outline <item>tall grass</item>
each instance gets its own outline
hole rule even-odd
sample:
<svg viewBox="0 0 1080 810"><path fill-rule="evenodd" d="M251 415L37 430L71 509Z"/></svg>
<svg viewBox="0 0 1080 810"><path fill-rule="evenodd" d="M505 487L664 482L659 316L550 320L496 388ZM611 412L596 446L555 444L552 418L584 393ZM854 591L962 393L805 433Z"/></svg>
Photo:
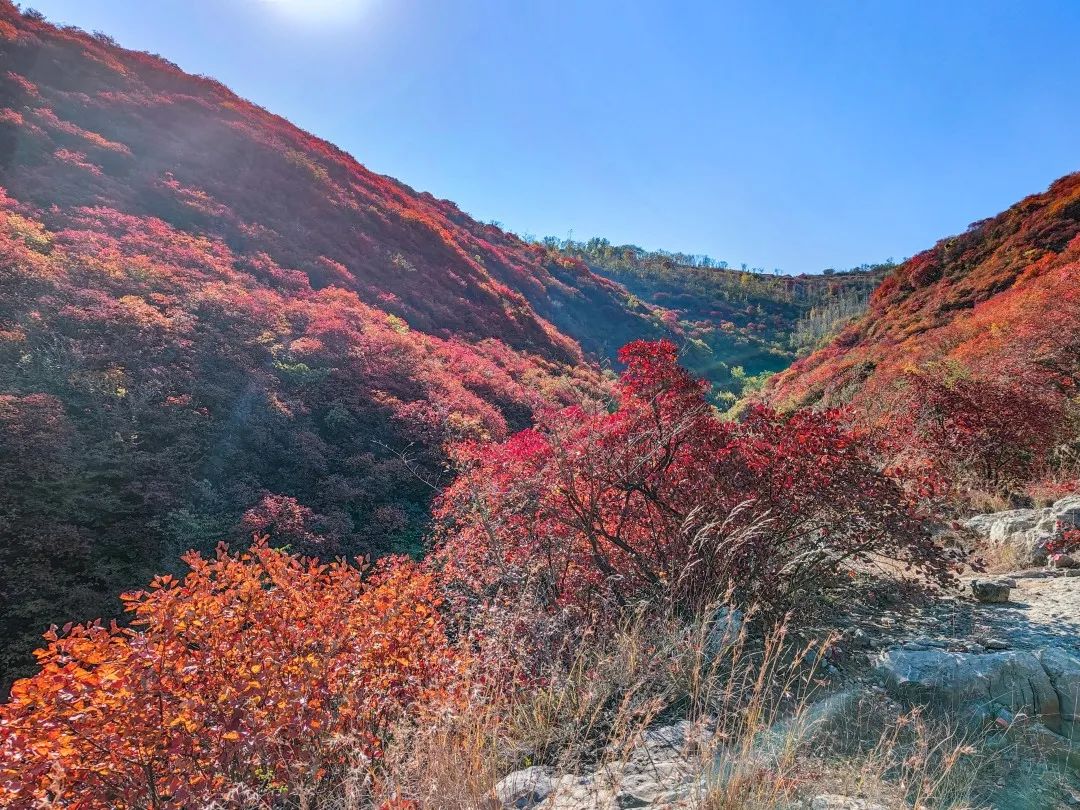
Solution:
<svg viewBox="0 0 1080 810"><path fill-rule="evenodd" d="M582 645L570 658L554 657L549 671L510 690L479 682L471 687L467 704L398 730L372 782L369 803L396 801L398 806L442 809L495 808L494 787L510 771L533 765L549 766L555 775L595 774L595 806L608 806L629 758L654 755L647 745L649 730L680 719L689 722L679 750L663 752L672 785L684 784L685 806L713 810L787 807L796 797L832 792L867 796L890 807L968 808L994 760L980 753L977 741L951 724L899 707L878 690L837 688L818 665L832 639L797 644L784 624L756 639L748 636L749 621L739 624L721 609L694 621L642 612L601 641Z"/></svg>

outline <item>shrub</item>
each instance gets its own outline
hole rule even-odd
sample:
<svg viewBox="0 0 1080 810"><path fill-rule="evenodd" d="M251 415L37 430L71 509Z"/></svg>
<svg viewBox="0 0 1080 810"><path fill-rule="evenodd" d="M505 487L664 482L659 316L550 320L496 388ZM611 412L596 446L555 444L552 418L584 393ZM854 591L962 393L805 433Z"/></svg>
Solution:
<svg viewBox="0 0 1080 810"><path fill-rule="evenodd" d="M777 616L799 598L839 584L852 568L886 560L942 582L950 578L948 560L926 533L914 504L899 482L878 470L873 442L845 427L838 412L779 414L762 406L751 409L740 423L723 422L705 401L704 385L678 366L673 344L638 342L625 346L620 357L628 366L620 381L617 408L611 413L577 407L547 414L536 427L497 445L466 444L457 451L464 470L437 503L438 543L433 559L446 576L451 601L467 617L496 600L532 602L548 612L568 612L579 627L589 627L641 600L660 600L693 613L732 589L737 601L757 604Z"/></svg>
<svg viewBox="0 0 1080 810"><path fill-rule="evenodd" d="M997 380L969 375L950 375L938 369L906 374L907 387L906 396L892 421L891 432L900 437L908 453L930 460L939 472L950 481L1006 492L1043 471L1048 449L1063 439L1066 421L1061 400L1033 386L1024 388L1009 380Z"/></svg>
<svg viewBox="0 0 1080 810"><path fill-rule="evenodd" d="M123 597L134 616L130 630L96 623L49 631L47 646L37 652L41 672L14 685L10 702L0 708L0 804L7 807L154 808L203 806L216 801L228 805L269 806L271 797L302 794L312 798L338 789L346 773L364 772L381 753L386 728L440 688L451 661L430 576L403 560L386 560L368 573L342 562L326 565L273 550L261 540L247 552L231 555L223 547L211 561L193 553L185 558L192 571L182 580L158 576L149 590Z"/></svg>

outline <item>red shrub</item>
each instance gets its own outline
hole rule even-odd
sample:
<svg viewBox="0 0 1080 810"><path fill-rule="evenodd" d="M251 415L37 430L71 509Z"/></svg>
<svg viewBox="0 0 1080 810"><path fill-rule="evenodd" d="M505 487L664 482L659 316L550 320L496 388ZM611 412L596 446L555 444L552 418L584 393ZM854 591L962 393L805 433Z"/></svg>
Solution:
<svg viewBox="0 0 1080 810"><path fill-rule="evenodd" d="M844 427L836 413L800 412L786 418L764 408L754 409L741 424L721 421L704 400L703 386L678 366L673 344L637 342L624 348L621 359L629 365L621 380L618 407L613 413L573 408L549 414L536 427L495 446L466 445L459 452L465 469L437 504L440 542L433 559L444 569L455 604L469 611L508 592L551 610L566 609L577 618L595 619L641 599L667 598L683 608L696 609L733 587L738 598L778 609L790 606L797 597L834 584L850 567L887 559L941 580L949 577L943 555L928 538L901 486L876 468L873 445Z"/></svg>

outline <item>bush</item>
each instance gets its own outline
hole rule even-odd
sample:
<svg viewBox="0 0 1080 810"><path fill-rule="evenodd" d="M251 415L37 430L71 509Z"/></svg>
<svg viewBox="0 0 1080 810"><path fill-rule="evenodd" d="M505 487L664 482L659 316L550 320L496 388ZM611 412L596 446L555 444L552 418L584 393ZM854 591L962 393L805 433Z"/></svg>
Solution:
<svg viewBox="0 0 1080 810"><path fill-rule="evenodd" d="M14 685L10 702L0 708L0 804L7 807L76 806L83 808L182 808L212 804L263 806L269 797L305 795L313 799L338 790L346 775L367 772L381 752L387 727L438 691L452 662L430 576L403 560L386 560L368 574L344 563L325 565L272 550L262 541L243 554L230 555L223 547L212 561L191 553L186 559L192 571L181 581L159 576L149 590L124 597L134 617L131 630L96 623L48 633L48 645L37 653L41 672Z"/></svg>
<svg viewBox="0 0 1080 810"><path fill-rule="evenodd" d="M762 406L751 409L740 423L722 421L705 401L705 386L679 367L673 344L638 342L625 346L617 407L612 413L575 407L545 415L535 427L496 445L467 444L457 449L462 472L437 503L437 546L433 559L445 577L451 602L468 621L484 606L499 601L534 604L549 614L566 614L568 625L588 629L642 601L666 603L693 613L731 591L738 602L756 604L776 618L802 597L841 585L854 568L885 562L944 583L951 578L949 561L924 528L915 504L898 481L879 470L872 441L846 428L838 412L779 414Z"/></svg>

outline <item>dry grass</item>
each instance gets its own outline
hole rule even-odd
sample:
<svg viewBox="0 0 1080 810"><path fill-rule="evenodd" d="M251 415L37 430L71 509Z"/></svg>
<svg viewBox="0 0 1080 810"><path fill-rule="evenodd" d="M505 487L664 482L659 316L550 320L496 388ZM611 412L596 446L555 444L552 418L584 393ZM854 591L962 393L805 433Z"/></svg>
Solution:
<svg viewBox="0 0 1080 810"><path fill-rule="evenodd" d="M1007 543L980 542L975 547L973 553L982 563L988 573L1003 573L1016 571L1030 566L1030 562L1019 544Z"/></svg>
<svg viewBox="0 0 1080 810"><path fill-rule="evenodd" d="M550 765L557 774L595 773L618 768L640 745L648 727L682 718L709 732L682 753L685 770L698 775L698 787L686 800L686 807L716 810L787 807L800 798L831 792L870 797L888 807L979 808L978 788L998 766L999 750L994 757L982 753L978 738L915 710L907 712L876 690L839 691L813 667L825 644L794 647L783 628L752 644L743 631L731 626L723 645L710 622L640 616L603 643L582 648L574 658L541 680L511 691L477 688L467 709L441 715L417 727L400 730L380 767L375 805L390 798L415 802L406 806L447 810L496 807L492 791L502 775L529 765Z"/></svg>

